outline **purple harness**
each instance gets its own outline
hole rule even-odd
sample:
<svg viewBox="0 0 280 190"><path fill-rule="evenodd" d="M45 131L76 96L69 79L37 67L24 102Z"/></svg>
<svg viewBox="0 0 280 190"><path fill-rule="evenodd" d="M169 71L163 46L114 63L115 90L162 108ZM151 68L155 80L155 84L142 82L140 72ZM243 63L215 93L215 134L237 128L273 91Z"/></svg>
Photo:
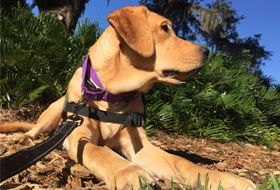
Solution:
<svg viewBox="0 0 280 190"><path fill-rule="evenodd" d="M98 77L96 72L92 66L90 61L89 56L87 56L82 66L82 82L81 89L83 94L83 98L90 101L101 101L101 100L109 102L114 104L114 103L127 101L131 99L131 97L137 92L131 92L118 94L116 95L109 92L105 91L103 86L101 82ZM94 85L90 80L91 78L94 83Z"/></svg>

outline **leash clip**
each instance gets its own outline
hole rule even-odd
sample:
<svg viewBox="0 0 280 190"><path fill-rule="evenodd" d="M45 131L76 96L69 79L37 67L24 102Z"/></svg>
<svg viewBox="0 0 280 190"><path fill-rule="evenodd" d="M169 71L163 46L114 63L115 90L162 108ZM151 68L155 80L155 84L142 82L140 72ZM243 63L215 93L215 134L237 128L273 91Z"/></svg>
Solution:
<svg viewBox="0 0 280 190"><path fill-rule="evenodd" d="M73 121L77 122L78 127L79 126L82 125L83 121L84 121L83 117L79 116L79 111L86 106L87 102L87 100L86 99L82 99L78 101L74 107L74 109L73 114L66 117L66 119L69 119Z"/></svg>

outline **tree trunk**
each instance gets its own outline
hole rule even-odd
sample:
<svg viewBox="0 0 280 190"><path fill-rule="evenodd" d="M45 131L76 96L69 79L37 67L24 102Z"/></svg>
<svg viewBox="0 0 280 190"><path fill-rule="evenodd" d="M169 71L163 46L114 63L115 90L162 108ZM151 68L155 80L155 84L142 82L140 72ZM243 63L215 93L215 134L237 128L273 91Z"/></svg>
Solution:
<svg viewBox="0 0 280 190"><path fill-rule="evenodd" d="M63 22L69 32L73 32L76 26L78 20L82 13L83 13L85 9L85 4L90 0L51 0L45 1L47 0L34 0L36 4L38 7L39 11L50 11L53 16L57 18Z"/></svg>

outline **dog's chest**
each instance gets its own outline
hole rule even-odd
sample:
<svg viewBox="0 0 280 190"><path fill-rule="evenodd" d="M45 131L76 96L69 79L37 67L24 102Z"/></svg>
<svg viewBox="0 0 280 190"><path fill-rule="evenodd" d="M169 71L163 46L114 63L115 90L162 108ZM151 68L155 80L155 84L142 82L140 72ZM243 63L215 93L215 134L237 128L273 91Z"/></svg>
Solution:
<svg viewBox="0 0 280 190"><path fill-rule="evenodd" d="M117 135L120 131L122 126L119 124L108 123L100 122L100 127L99 125L101 136L101 138L104 143L106 143L106 141L111 139Z"/></svg>

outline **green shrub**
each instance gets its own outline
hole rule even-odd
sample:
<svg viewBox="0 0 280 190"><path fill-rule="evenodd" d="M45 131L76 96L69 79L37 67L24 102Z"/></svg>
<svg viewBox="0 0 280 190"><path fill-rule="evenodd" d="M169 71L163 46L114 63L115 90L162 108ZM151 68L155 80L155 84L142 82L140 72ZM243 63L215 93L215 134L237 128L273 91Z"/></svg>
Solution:
<svg viewBox="0 0 280 190"><path fill-rule="evenodd" d="M229 56L220 53L211 55L203 71L194 78L181 85L175 86L168 86L161 84L157 84L153 90L147 95L148 129L157 128L172 132L176 132L190 136L207 138L215 140L225 141L248 142L269 145L271 142L280 140L280 95L277 89L265 86L262 79L246 67L246 61L250 58L245 51L244 56L241 60L237 60Z"/></svg>
<svg viewBox="0 0 280 190"><path fill-rule="evenodd" d="M97 40L101 33L97 23L90 23L86 20L80 24L74 35L69 34L62 23L46 13L42 13L37 17L33 15L30 9L21 7L12 10L11 15L7 15L4 11L0 11L1 19L1 30L0 59L1 75L0 88L1 96L0 102L6 104L11 104L17 106L27 105L38 99L48 102L56 99L64 94L68 83L74 71L81 65L89 47Z"/></svg>

